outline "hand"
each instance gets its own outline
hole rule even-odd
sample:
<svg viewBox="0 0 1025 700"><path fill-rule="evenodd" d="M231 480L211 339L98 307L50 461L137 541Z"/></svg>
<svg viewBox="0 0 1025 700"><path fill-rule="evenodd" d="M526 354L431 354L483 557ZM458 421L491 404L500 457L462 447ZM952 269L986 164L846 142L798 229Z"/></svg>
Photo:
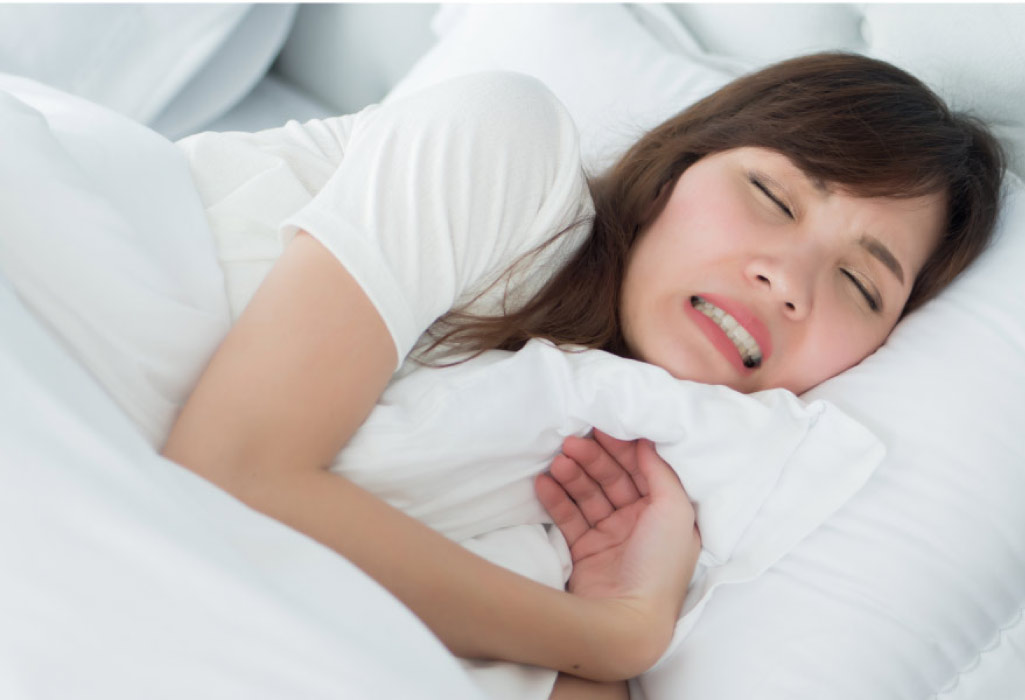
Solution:
<svg viewBox="0 0 1025 700"><path fill-rule="evenodd" d="M607 598L631 601L649 609L672 629L678 615L701 548L693 508L674 471L657 455L650 440L624 442L595 430L593 438L566 438L562 453L553 460L549 474L537 477L535 486L538 497L568 541L573 561L573 572L567 586L570 592L586 598Z"/></svg>

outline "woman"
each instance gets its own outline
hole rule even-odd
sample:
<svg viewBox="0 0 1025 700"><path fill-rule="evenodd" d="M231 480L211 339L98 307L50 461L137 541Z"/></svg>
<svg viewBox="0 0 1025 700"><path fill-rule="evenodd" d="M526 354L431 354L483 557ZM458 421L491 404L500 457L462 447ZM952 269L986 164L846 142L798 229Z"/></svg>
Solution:
<svg viewBox="0 0 1025 700"><path fill-rule="evenodd" d="M985 248L995 216L1003 161L994 138L971 120L953 116L920 82L887 64L856 56L828 54L795 59L739 79L645 135L608 173L584 183L571 123L549 94L520 78L467 79L336 125L341 164L326 180L311 184L317 196L285 223L290 240L222 343L178 419L163 452L253 506L337 550L404 601L456 655L536 664L594 680L620 680L638 674L656 661L669 639L700 547L687 495L650 448L602 439L570 442L538 489L543 502L575 545L572 593L554 591L493 567L325 469L359 426L406 355L438 363L492 348L519 349L531 336L599 348L659 365L678 377L751 391L780 386L799 393L853 365L878 348L901 316L935 295Z"/></svg>

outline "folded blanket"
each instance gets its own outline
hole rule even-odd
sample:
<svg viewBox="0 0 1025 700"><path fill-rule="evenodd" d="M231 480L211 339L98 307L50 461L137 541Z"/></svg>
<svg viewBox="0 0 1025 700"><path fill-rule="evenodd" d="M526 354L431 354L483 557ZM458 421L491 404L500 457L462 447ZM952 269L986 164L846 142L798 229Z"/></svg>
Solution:
<svg viewBox="0 0 1025 700"><path fill-rule="evenodd" d="M860 488L885 454L882 444L862 426L825 401L806 403L782 388L746 395L724 387L677 380L660 368L597 351L561 349L543 340L533 340L517 353L493 351L451 368L422 368L391 382L372 414L335 461L332 469L485 557L548 584L562 588L569 571L568 550L555 530L546 534L535 525L551 522L533 495L533 476L546 470L567 435L585 435L593 426L619 439L650 438L663 458L674 467L694 504L704 546L672 647L689 631L716 586L753 579L793 547ZM482 684L499 689L520 688L512 697L533 697L507 676L500 682ZM516 670L532 679L537 670Z"/></svg>

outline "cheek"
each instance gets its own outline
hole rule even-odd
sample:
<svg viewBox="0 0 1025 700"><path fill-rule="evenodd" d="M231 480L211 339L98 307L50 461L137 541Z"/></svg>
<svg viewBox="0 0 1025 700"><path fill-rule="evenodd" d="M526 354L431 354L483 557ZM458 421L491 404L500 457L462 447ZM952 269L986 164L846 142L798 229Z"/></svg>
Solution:
<svg viewBox="0 0 1025 700"><path fill-rule="evenodd" d="M664 245L664 254L671 254L693 263L709 260L714 257L730 257L746 247L747 241L745 237L751 233L750 216L745 204L732 193L719 188L706 187L688 191L685 196L671 199L657 221Z"/></svg>
<svg viewBox="0 0 1025 700"><path fill-rule="evenodd" d="M806 345L800 369L803 383L809 388L855 365L872 353L882 344L886 336L874 331L857 331L852 323L832 323L825 327L820 327L817 331L815 339Z"/></svg>

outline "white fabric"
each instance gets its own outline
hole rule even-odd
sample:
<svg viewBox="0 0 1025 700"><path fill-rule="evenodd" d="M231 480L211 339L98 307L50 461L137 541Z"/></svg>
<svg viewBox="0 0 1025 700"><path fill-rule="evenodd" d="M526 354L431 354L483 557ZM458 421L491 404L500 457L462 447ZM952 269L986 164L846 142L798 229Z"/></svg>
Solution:
<svg viewBox="0 0 1025 700"><path fill-rule="evenodd" d="M820 520L862 484L884 453L881 444L867 431L824 402L807 405L783 389L744 395L724 387L676 380L663 369L598 351L563 351L544 340L532 340L519 352L492 351L450 368L421 368L390 384L366 422L338 456L333 469L457 541L517 524L551 522L533 495L533 477L547 469L567 435L585 435L593 426L623 440L647 437L676 470L695 505L703 541L702 566L720 566L734 556L737 544L772 492L784 482L784 466L808 481L807 499L788 512L776 514L775 530L786 520L795 533ZM770 555L750 551L743 553L763 566L783 553L778 546ZM822 458L821 445L830 445L836 454L825 465L807 460ZM820 481L819 470L825 468L830 478Z"/></svg>
<svg viewBox="0 0 1025 700"><path fill-rule="evenodd" d="M881 436L890 453L864 490L790 554L753 581L722 588L676 652L632 689L651 698L891 698L945 696L976 700L1018 696L1020 675L1007 669L1025 666L1018 621L1025 597L1025 520L1015 495L1023 492L1021 464L1025 464L1025 378L1020 360L1025 354L1025 296L1019 271L1025 267L1025 220L1019 184L1012 183L995 246L963 281L902 323L885 347L861 365L811 394L834 402ZM789 29L808 25L804 11L836 23L855 22L854 32L829 27L840 48L869 50L931 80L945 98L994 121L1013 151L1024 148L1012 138L1023 117L1008 113L1023 85L1020 56L1025 19L1019 6L877 6L783 7L688 5L671 9L687 18L714 18L682 26L660 6L454 7L439 15L440 42L413 69L399 92L482 67L524 70L542 80L563 100L581 129L583 154L615 153L633 124L627 119L611 121L591 105L625 94L638 104L686 104L702 94L686 92L662 67L682 62L681 73L699 84L760 64L755 55L780 57L821 40ZM782 13L790 13L780 32L765 31ZM633 54L650 58L639 66L630 61ZM649 30L638 33L634 17Z"/></svg>
<svg viewBox="0 0 1025 700"><path fill-rule="evenodd" d="M283 250L279 229L280 222L306 205L328 180L343 157L357 115L311 121L303 125L289 121L285 126L256 133L202 133L176 142L186 159L211 230L218 261L223 270L231 319L236 320Z"/></svg>
<svg viewBox="0 0 1025 700"><path fill-rule="evenodd" d="M970 112L985 120L1006 145L1010 169L1020 176L1025 176L1025 113L1021 108L1025 100L1025 5L1018 3L996 4L941 4L923 11L914 12L912 7L895 3L878 3L865 5L863 27L868 54L894 63L917 75L946 99L953 108ZM956 45L956 52L941 49Z"/></svg>
<svg viewBox="0 0 1025 700"><path fill-rule="evenodd" d="M430 28L431 17L437 10L437 6L429 3L302 3L295 24L272 69L285 80L332 106L334 114L354 113L369 104L376 104L432 43L434 38Z"/></svg>
<svg viewBox="0 0 1025 700"><path fill-rule="evenodd" d="M1025 608L1021 608L1013 619L1004 626L990 644L982 649L974 663L965 669L937 696L939 700L968 700L974 698L990 698L1011 697L1009 690L1025 688Z"/></svg>
<svg viewBox="0 0 1025 700"><path fill-rule="evenodd" d="M206 124L205 129L212 131L236 131L253 132L278 127L291 120L303 122L313 119L322 119L334 116L338 113L295 86L284 81L271 73L267 73L243 100L215 120Z"/></svg>
<svg viewBox="0 0 1025 700"><path fill-rule="evenodd" d="M245 4L193 6L155 5L103 5L15 4L0 6L0 70L32 78L106 106L142 122L148 122L157 116L244 19L250 8Z"/></svg>
<svg viewBox="0 0 1025 700"><path fill-rule="evenodd" d="M389 328L401 363L426 328L453 306L480 313L498 313L506 302L511 309L530 296L587 233L581 225L528 259L512 277L494 284L513 263L592 211L579 159L576 132L563 107L535 80L511 74L481 74L454 81L387 107L369 107L358 114L254 134L201 134L179 142L188 156L215 232L222 261L250 278L246 287L231 291L233 311L238 314L271 264L298 229L307 230L334 254L360 284Z"/></svg>
<svg viewBox="0 0 1025 700"><path fill-rule="evenodd" d="M210 57L195 68L194 75L155 118L147 122L155 130L172 139L195 133L239 103L265 75L289 33L297 8L296 4L280 3L257 4L250 6L244 17Z"/></svg>
<svg viewBox="0 0 1025 700"><path fill-rule="evenodd" d="M0 161L0 242L0 266L28 307L36 313L98 379L155 445L160 444L211 353L227 331L230 321L219 269L199 201L184 158L166 139L108 110L22 78L0 75L0 130L4 135L4 156Z"/></svg>
<svg viewBox="0 0 1025 700"><path fill-rule="evenodd" d="M769 64L795 55L825 50L863 50L865 45L863 34L863 7L850 3L751 3L740 8L714 3L690 3L686 4L654 4L642 6L642 12L657 17L656 24L673 25L694 37L693 47L687 54L701 60L728 57L752 66ZM773 31L765 31L770 25Z"/></svg>
<svg viewBox="0 0 1025 700"><path fill-rule="evenodd" d="M968 111L987 121L1008 147L1012 171L1025 176L1025 116L1019 106L1025 103L1025 6L1020 3L941 3L924 5L901 3L755 4L705 3L639 6L641 12L660 16L666 24L675 12L700 49L686 53L699 61L722 65L725 59L742 71L804 53L823 50L853 51L890 61L924 80L955 108Z"/></svg>
<svg viewBox="0 0 1025 700"><path fill-rule="evenodd" d="M408 610L344 559L292 530L253 511L193 474L163 459L125 413L163 409L164 382L194 381L192 364L203 366L208 334L223 335L228 313L200 204L180 155L172 144L114 114L25 81L4 79L3 88L16 90L48 117L4 93L0 99L6 158L0 159L0 407L0 620L0 696L14 700L216 697L221 698L475 698L477 692L446 650ZM205 310L202 303L216 298L222 313ZM179 353L191 340L200 352Z"/></svg>
<svg viewBox="0 0 1025 700"><path fill-rule="evenodd" d="M191 5L131 4L22 4L0 5L0 71L31 78L98 103L147 124L167 137L176 138L193 133L240 101L267 70L285 39L298 6L291 4L252 5L248 3Z"/></svg>
<svg viewBox="0 0 1025 700"><path fill-rule="evenodd" d="M825 402L806 404L784 389L744 395L727 388L677 380L660 368L597 351L567 352L536 339L517 353L493 351L453 368L420 368L390 385L365 423L342 451L331 468L450 537L461 541L494 531L501 535L465 543L476 552L553 587L562 588L570 567L567 549L557 540L549 544L535 529L514 526L550 522L533 493L533 477L547 469L567 435L585 435L593 426L623 440L644 437L654 440L658 451L674 468L695 505L704 548L670 651L679 645L696 623L713 590L722 585L751 580L781 558L854 494L883 457L883 446L868 431ZM550 685L526 694L527 680L543 677L537 670L489 666L480 673L503 675L503 683L492 682L491 697L547 697Z"/></svg>
<svg viewBox="0 0 1025 700"><path fill-rule="evenodd" d="M1025 117L1017 107L1025 102L1025 6L1018 4L920 6L895 4L765 5L703 3L664 5L446 5L436 18L435 28L444 39L427 52L389 94L401 95L453 76L480 70L514 70L539 77L562 99L580 126L585 165L596 170L607 164L642 132L743 72L789 57L818 50L851 50L890 61L922 78L956 109L966 110L989 122L1008 147L1012 170L1025 176Z"/></svg>
<svg viewBox="0 0 1025 700"><path fill-rule="evenodd" d="M385 102L461 74L485 70L511 70L534 76L543 81L566 106L580 130L581 152L587 170L600 171L643 133L686 105L724 85L731 76L726 72L708 68L666 50L654 40L623 5L573 5L557 4L520 5L459 5L454 11L460 19L451 22L443 41L430 50L394 88Z"/></svg>
<svg viewBox="0 0 1025 700"><path fill-rule="evenodd" d="M203 480L156 456L123 413L17 302L6 283L0 280L0 316L5 332L0 348L0 382L5 388L0 410L0 514L0 551L5 569L0 585L0 695L9 700L215 697L258 698L474 698L477 694L449 654L417 618L357 568L299 534L246 508Z"/></svg>

